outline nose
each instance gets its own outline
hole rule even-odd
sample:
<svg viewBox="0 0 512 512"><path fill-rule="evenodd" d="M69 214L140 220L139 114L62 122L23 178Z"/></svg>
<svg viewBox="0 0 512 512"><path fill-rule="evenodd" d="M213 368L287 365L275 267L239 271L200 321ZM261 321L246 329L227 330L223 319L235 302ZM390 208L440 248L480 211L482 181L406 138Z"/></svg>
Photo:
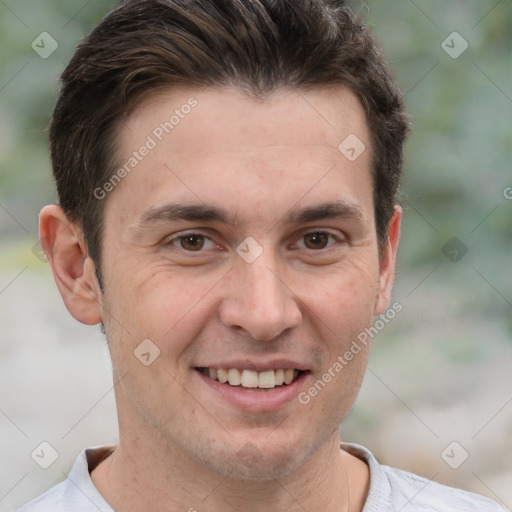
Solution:
<svg viewBox="0 0 512 512"><path fill-rule="evenodd" d="M291 288L293 283L287 283L283 274L270 250L264 252L256 261L249 263L240 258L235 263L230 273L225 295L220 307L220 319L224 326L238 331L255 340L264 341L271 341L287 330L298 326L302 319L302 315Z"/></svg>

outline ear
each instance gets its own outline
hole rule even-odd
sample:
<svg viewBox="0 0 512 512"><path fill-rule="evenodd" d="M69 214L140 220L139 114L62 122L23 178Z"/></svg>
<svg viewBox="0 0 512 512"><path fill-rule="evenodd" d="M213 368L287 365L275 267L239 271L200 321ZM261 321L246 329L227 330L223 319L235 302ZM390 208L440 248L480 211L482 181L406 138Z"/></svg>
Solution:
<svg viewBox="0 0 512 512"><path fill-rule="evenodd" d="M41 210L39 220L39 233L41 244L52 270L54 278L67 309L75 319L85 324L94 325L102 322L101 305L101 291L96 277L94 263L88 255L83 235L81 229L70 221L60 207L55 205L48 205Z"/></svg>
<svg viewBox="0 0 512 512"><path fill-rule="evenodd" d="M387 238L383 244L381 251L379 267L379 284L377 298L374 310L374 315L379 315L388 307L391 297L391 293L394 280L396 259L397 251L399 242L402 212L402 208L396 204L394 213L388 225Z"/></svg>

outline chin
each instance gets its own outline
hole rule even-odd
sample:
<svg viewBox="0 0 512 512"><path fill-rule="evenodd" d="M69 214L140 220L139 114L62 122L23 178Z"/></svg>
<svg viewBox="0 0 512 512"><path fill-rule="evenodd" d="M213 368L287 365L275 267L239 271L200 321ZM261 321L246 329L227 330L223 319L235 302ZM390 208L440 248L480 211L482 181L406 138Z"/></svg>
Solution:
<svg viewBox="0 0 512 512"><path fill-rule="evenodd" d="M270 481L283 478L295 471L307 461L314 451L304 446L292 446L288 443L280 447L273 446L269 448L264 447L265 443L259 444L248 441L239 450L232 452L229 448L214 450L201 460L201 463L214 472L224 477L243 480L264 481Z"/></svg>
<svg viewBox="0 0 512 512"><path fill-rule="evenodd" d="M248 462L249 458L245 456L245 460L240 460L240 456L236 455L232 459L220 460L217 459L212 465L211 469L221 476L228 477L234 479L260 481L272 481L283 478L292 473L301 465L302 461L294 457L279 458L264 456L257 459L252 462Z"/></svg>

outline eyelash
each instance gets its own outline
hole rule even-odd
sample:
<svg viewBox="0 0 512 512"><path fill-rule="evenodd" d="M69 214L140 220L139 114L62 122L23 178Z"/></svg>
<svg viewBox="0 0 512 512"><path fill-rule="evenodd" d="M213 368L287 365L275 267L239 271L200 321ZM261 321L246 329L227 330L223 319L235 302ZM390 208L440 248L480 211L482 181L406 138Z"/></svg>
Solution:
<svg viewBox="0 0 512 512"><path fill-rule="evenodd" d="M198 236L202 237L206 240L210 241L215 244L215 242L208 236L200 232L192 231L190 232L183 233L170 239L166 241L165 245L173 245L180 250L184 251L188 253L199 253L204 252L203 248L197 251L191 251L175 245L175 242L178 243L182 240L190 236ZM342 243L344 240L329 231L317 229L315 230L309 231L302 234L299 238L301 241L305 236L315 234L325 234L334 239L334 243L324 248L318 249L312 249L304 248L314 252L318 252L330 249L334 245L337 243Z"/></svg>

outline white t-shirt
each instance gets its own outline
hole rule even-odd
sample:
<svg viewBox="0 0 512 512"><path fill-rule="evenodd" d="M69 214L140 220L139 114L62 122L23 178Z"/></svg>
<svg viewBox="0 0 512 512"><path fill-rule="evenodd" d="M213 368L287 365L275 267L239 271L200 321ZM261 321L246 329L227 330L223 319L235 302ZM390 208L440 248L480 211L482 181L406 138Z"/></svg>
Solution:
<svg viewBox="0 0 512 512"><path fill-rule="evenodd" d="M505 509L495 502L487 498L455 488L445 486L410 473L379 464L370 451L359 445L342 443L341 448L367 463L370 470L370 486L363 512L505 512ZM99 447L83 450L75 462L67 479L15 512L114 512L93 484L89 473L112 451L112 447Z"/></svg>

